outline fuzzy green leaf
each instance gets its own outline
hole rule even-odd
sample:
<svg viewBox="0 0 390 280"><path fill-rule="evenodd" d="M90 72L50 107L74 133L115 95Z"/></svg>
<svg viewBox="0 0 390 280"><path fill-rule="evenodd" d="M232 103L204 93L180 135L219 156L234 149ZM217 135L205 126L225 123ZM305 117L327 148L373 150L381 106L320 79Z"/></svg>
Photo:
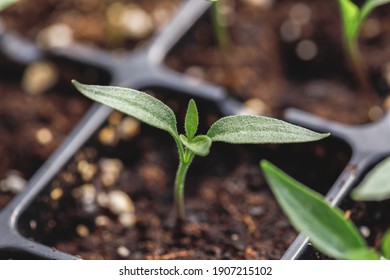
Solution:
<svg viewBox="0 0 390 280"><path fill-rule="evenodd" d="M213 142L220 141L235 144L251 144L274 143L290 143L314 141L322 139L330 135L328 134L320 134L312 131L277 119L262 116L242 115L237 116L231 116L222 118L215 122L210 128L207 134Z"/></svg>
<svg viewBox="0 0 390 280"><path fill-rule="evenodd" d="M172 110L161 101L145 93L136 90L125 88L110 86L86 85L73 80L72 83L81 93L93 100L97 101L115 109L128 115L132 116L149 125L167 131L176 139L178 139L178 135L175 116Z"/></svg>
<svg viewBox="0 0 390 280"><path fill-rule="evenodd" d="M389 260L390 260L390 230L387 230L382 239L381 248L382 253L385 258Z"/></svg>
<svg viewBox="0 0 390 280"><path fill-rule="evenodd" d="M195 103L193 99L191 99L188 104L187 112L185 118L185 129L187 138L191 141L195 135L198 128L199 122L198 111Z"/></svg>
<svg viewBox="0 0 390 280"><path fill-rule="evenodd" d="M371 249L366 248L362 249L354 250L346 253L346 259L351 260L379 260L380 258L379 254L375 251Z"/></svg>
<svg viewBox="0 0 390 280"><path fill-rule="evenodd" d="M212 142L210 138L208 136L204 135L199 135L194 138L190 141L189 142L188 138L183 135L180 135L180 139L183 144L184 145L196 155L202 156L206 156L209 154Z"/></svg>
<svg viewBox="0 0 390 280"><path fill-rule="evenodd" d="M368 173L360 184L352 191L351 196L354 200L377 201L384 200L390 198L390 156L380 163L372 170Z"/></svg>
<svg viewBox="0 0 390 280"><path fill-rule="evenodd" d="M316 248L328 256L338 259L346 259L349 252L368 249L363 239L356 228L351 221L347 220L339 209L331 207L321 195L296 181L287 175L267 161L263 160L260 164L268 183L282 209L294 227L308 237Z"/></svg>

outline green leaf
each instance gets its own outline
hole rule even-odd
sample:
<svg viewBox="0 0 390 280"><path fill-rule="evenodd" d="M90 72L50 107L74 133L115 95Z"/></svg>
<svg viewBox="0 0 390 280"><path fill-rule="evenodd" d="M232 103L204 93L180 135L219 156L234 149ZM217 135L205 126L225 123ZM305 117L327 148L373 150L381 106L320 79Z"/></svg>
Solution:
<svg viewBox="0 0 390 280"><path fill-rule="evenodd" d="M190 141L189 142L188 138L183 135L180 135L180 139L183 144L184 145L196 155L202 156L206 156L209 154L212 142L210 138L208 136L204 135L199 135L194 138Z"/></svg>
<svg viewBox="0 0 390 280"><path fill-rule="evenodd" d="M356 38L358 34L358 32L361 22L359 22L360 11L358 6L354 4L351 0L339 0L340 7L341 11L342 22L345 35L349 40Z"/></svg>
<svg viewBox="0 0 390 280"><path fill-rule="evenodd" d="M274 143L290 143L314 141L322 139L330 135L331 134L320 134L304 128L276 119L261 116L243 115L231 116L222 118L215 122L210 128L207 134L213 142L220 141L235 144L251 144Z"/></svg>
<svg viewBox="0 0 390 280"><path fill-rule="evenodd" d="M387 230L382 239L381 248L382 253L385 258L389 260L390 260L390 230Z"/></svg>
<svg viewBox="0 0 390 280"><path fill-rule="evenodd" d="M351 192L351 196L354 200L377 201L384 200L390 198L390 156L380 163L372 170L368 173L360 184Z"/></svg>
<svg viewBox="0 0 390 280"><path fill-rule="evenodd" d="M346 257L346 259L351 260L379 260L380 258L379 254L375 251L371 249L365 248L363 249L359 249L347 252Z"/></svg>
<svg viewBox="0 0 390 280"><path fill-rule="evenodd" d="M185 129L187 138L191 141L195 135L196 132L198 128L199 122L198 111L196 105L196 104L193 99L191 99L188 104L187 112L185 118Z"/></svg>
<svg viewBox="0 0 390 280"><path fill-rule="evenodd" d="M390 3L390 0L366 0L362 7L361 6L360 19L361 22L377 7L385 4Z"/></svg>
<svg viewBox="0 0 390 280"><path fill-rule="evenodd" d="M145 93L132 89L110 86L86 85L73 80L72 81L73 85L83 94L93 100L97 101L124 113L134 117L147 124L166 131L170 133L175 139L179 138L176 125L176 119L172 110L161 101Z"/></svg>
<svg viewBox="0 0 390 280"><path fill-rule="evenodd" d="M19 1L20 0L1 0L0 3L0 11L15 3Z"/></svg>
<svg viewBox="0 0 390 280"><path fill-rule="evenodd" d="M356 39L358 35L361 26L366 17L377 7L385 4L390 3L390 0L366 0L360 9L357 5L356 5L350 0L339 0L341 10L341 14L344 31L346 37L350 40Z"/></svg>
<svg viewBox="0 0 390 280"><path fill-rule="evenodd" d="M329 256L338 259L347 259L348 253L357 250L361 250L368 249L363 239L356 228L351 221L347 220L339 209L331 207L325 200L324 197L298 182L267 161L263 160L260 164L268 183L282 209L294 227L308 237L316 248L320 251Z"/></svg>

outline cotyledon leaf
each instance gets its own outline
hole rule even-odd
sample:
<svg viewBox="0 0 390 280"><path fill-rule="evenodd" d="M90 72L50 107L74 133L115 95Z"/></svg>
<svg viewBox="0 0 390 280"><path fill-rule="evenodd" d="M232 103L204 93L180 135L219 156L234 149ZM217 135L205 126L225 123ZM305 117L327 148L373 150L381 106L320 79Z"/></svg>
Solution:
<svg viewBox="0 0 390 280"><path fill-rule="evenodd" d="M169 107L159 100L143 92L132 89L112 86L86 85L74 80L72 80L73 85L83 94L91 99L106 105L126 114L134 117L145 123L168 132L177 139L179 138L176 123L176 118L173 112Z"/></svg>
<svg viewBox="0 0 390 280"><path fill-rule="evenodd" d="M207 134L213 142L220 141L235 144L251 144L274 143L292 143L314 141L322 139L330 135L330 133L322 134L288 123L284 121L268 117L248 115L238 115L236 116L230 116L222 118L215 122L210 128Z"/></svg>

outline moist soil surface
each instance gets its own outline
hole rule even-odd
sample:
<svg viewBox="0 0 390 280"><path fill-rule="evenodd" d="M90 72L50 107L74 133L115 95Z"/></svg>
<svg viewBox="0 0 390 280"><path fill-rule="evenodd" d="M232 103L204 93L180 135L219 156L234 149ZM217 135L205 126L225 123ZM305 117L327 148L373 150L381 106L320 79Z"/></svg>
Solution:
<svg viewBox="0 0 390 280"><path fill-rule="evenodd" d="M172 189L177 159L177 154L172 140L165 134L151 128L135 125L133 121L114 114L95 136L74 157L66 167L22 216L18 227L23 234L40 242L85 259L279 259L296 235L268 190L258 166L259 160L267 158L299 180L325 194L347 163L350 152L348 146L336 139L328 139L319 143L279 146L237 146L216 144L208 158L197 158L189 171L186 189L187 223L180 235L174 230L173 197ZM367 105L358 90L343 53L337 5L321 1L227 1L226 11L231 42L229 49L223 54L215 41L209 15L205 15L166 58L166 64L173 69L226 87L232 96L257 113L280 117L287 107L296 107L326 118L349 124L367 123L377 116L367 113ZM73 78L103 84L109 79L100 73L90 74L91 68L80 72L77 66L66 63L60 67L60 77L55 86L37 95L30 96L20 84L27 66L14 65L5 56L4 61L16 69L10 72L1 68L0 93L3 101L0 105L0 153L0 179L5 179L12 169L25 179L29 179L81 118L90 103L72 89L67 81ZM62 1L40 0L39 4L26 1L1 13L6 29L11 30L32 41L42 44L42 30L56 24L64 24L72 30L74 40L108 49L132 48L143 42L175 8L178 1L120 1L137 5L153 16L154 28L137 38L114 32L105 12L110 2L89 0ZM371 25L363 26L361 46L369 71L369 76L381 107L389 91L384 62L390 60L390 53L385 49L390 40L389 8L386 6L375 12L371 19ZM203 131L218 116L216 110L206 104L198 109L203 111ZM187 100L171 99L161 95L165 102L183 118ZM43 128L48 129L53 137L49 142L40 143L36 133ZM124 201L124 210L113 209L109 201L113 196ZM14 195L7 192L0 194L0 208L4 207ZM306 48L302 55L302 43Z"/></svg>

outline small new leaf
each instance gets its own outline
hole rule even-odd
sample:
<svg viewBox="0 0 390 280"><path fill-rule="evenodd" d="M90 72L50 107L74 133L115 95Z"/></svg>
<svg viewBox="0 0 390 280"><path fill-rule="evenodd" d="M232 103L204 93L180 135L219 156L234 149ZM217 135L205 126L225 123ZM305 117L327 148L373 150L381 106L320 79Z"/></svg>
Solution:
<svg viewBox="0 0 390 280"><path fill-rule="evenodd" d="M109 106L117 110L134 117L145 123L157 128L164 130L170 133L175 139L179 139L176 123L176 118L172 110L161 101L145 93L132 89L110 86L86 85L73 80L72 81L73 85L84 95L94 100Z"/></svg>
<svg viewBox="0 0 390 280"><path fill-rule="evenodd" d="M188 138L183 135L180 135L180 140L183 144L185 146L196 155L202 156L206 156L209 154L212 143L211 139L207 136L205 135L199 135L194 138L190 141L189 142Z"/></svg>
<svg viewBox="0 0 390 280"><path fill-rule="evenodd" d="M390 156L383 161L377 165L374 169L370 171L359 185L352 191L351 196L354 200L374 201L378 201L390 198Z"/></svg>
<svg viewBox="0 0 390 280"><path fill-rule="evenodd" d="M207 134L213 142L218 141L236 144L252 144L275 143L292 143L314 141L324 138L330 135L329 133L325 134L321 134L280 120L262 116L244 115L232 116L222 118L215 122L210 128Z"/></svg>
<svg viewBox="0 0 390 280"><path fill-rule="evenodd" d="M191 99L188 104L188 106L185 118L185 129L187 138L191 141L195 135L198 128L199 122L198 112L197 107L193 99Z"/></svg>
<svg viewBox="0 0 390 280"><path fill-rule="evenodd" d="M316 248L328 256L338 259L347 259L350 252L356 252L365 250L369 250L355 226L348 220L344 216L340 210L329 205L322 196L291 178L269 162L262 160L261 166L267 181L277 200L286 215L294 227L308 237Z"/></svg>

